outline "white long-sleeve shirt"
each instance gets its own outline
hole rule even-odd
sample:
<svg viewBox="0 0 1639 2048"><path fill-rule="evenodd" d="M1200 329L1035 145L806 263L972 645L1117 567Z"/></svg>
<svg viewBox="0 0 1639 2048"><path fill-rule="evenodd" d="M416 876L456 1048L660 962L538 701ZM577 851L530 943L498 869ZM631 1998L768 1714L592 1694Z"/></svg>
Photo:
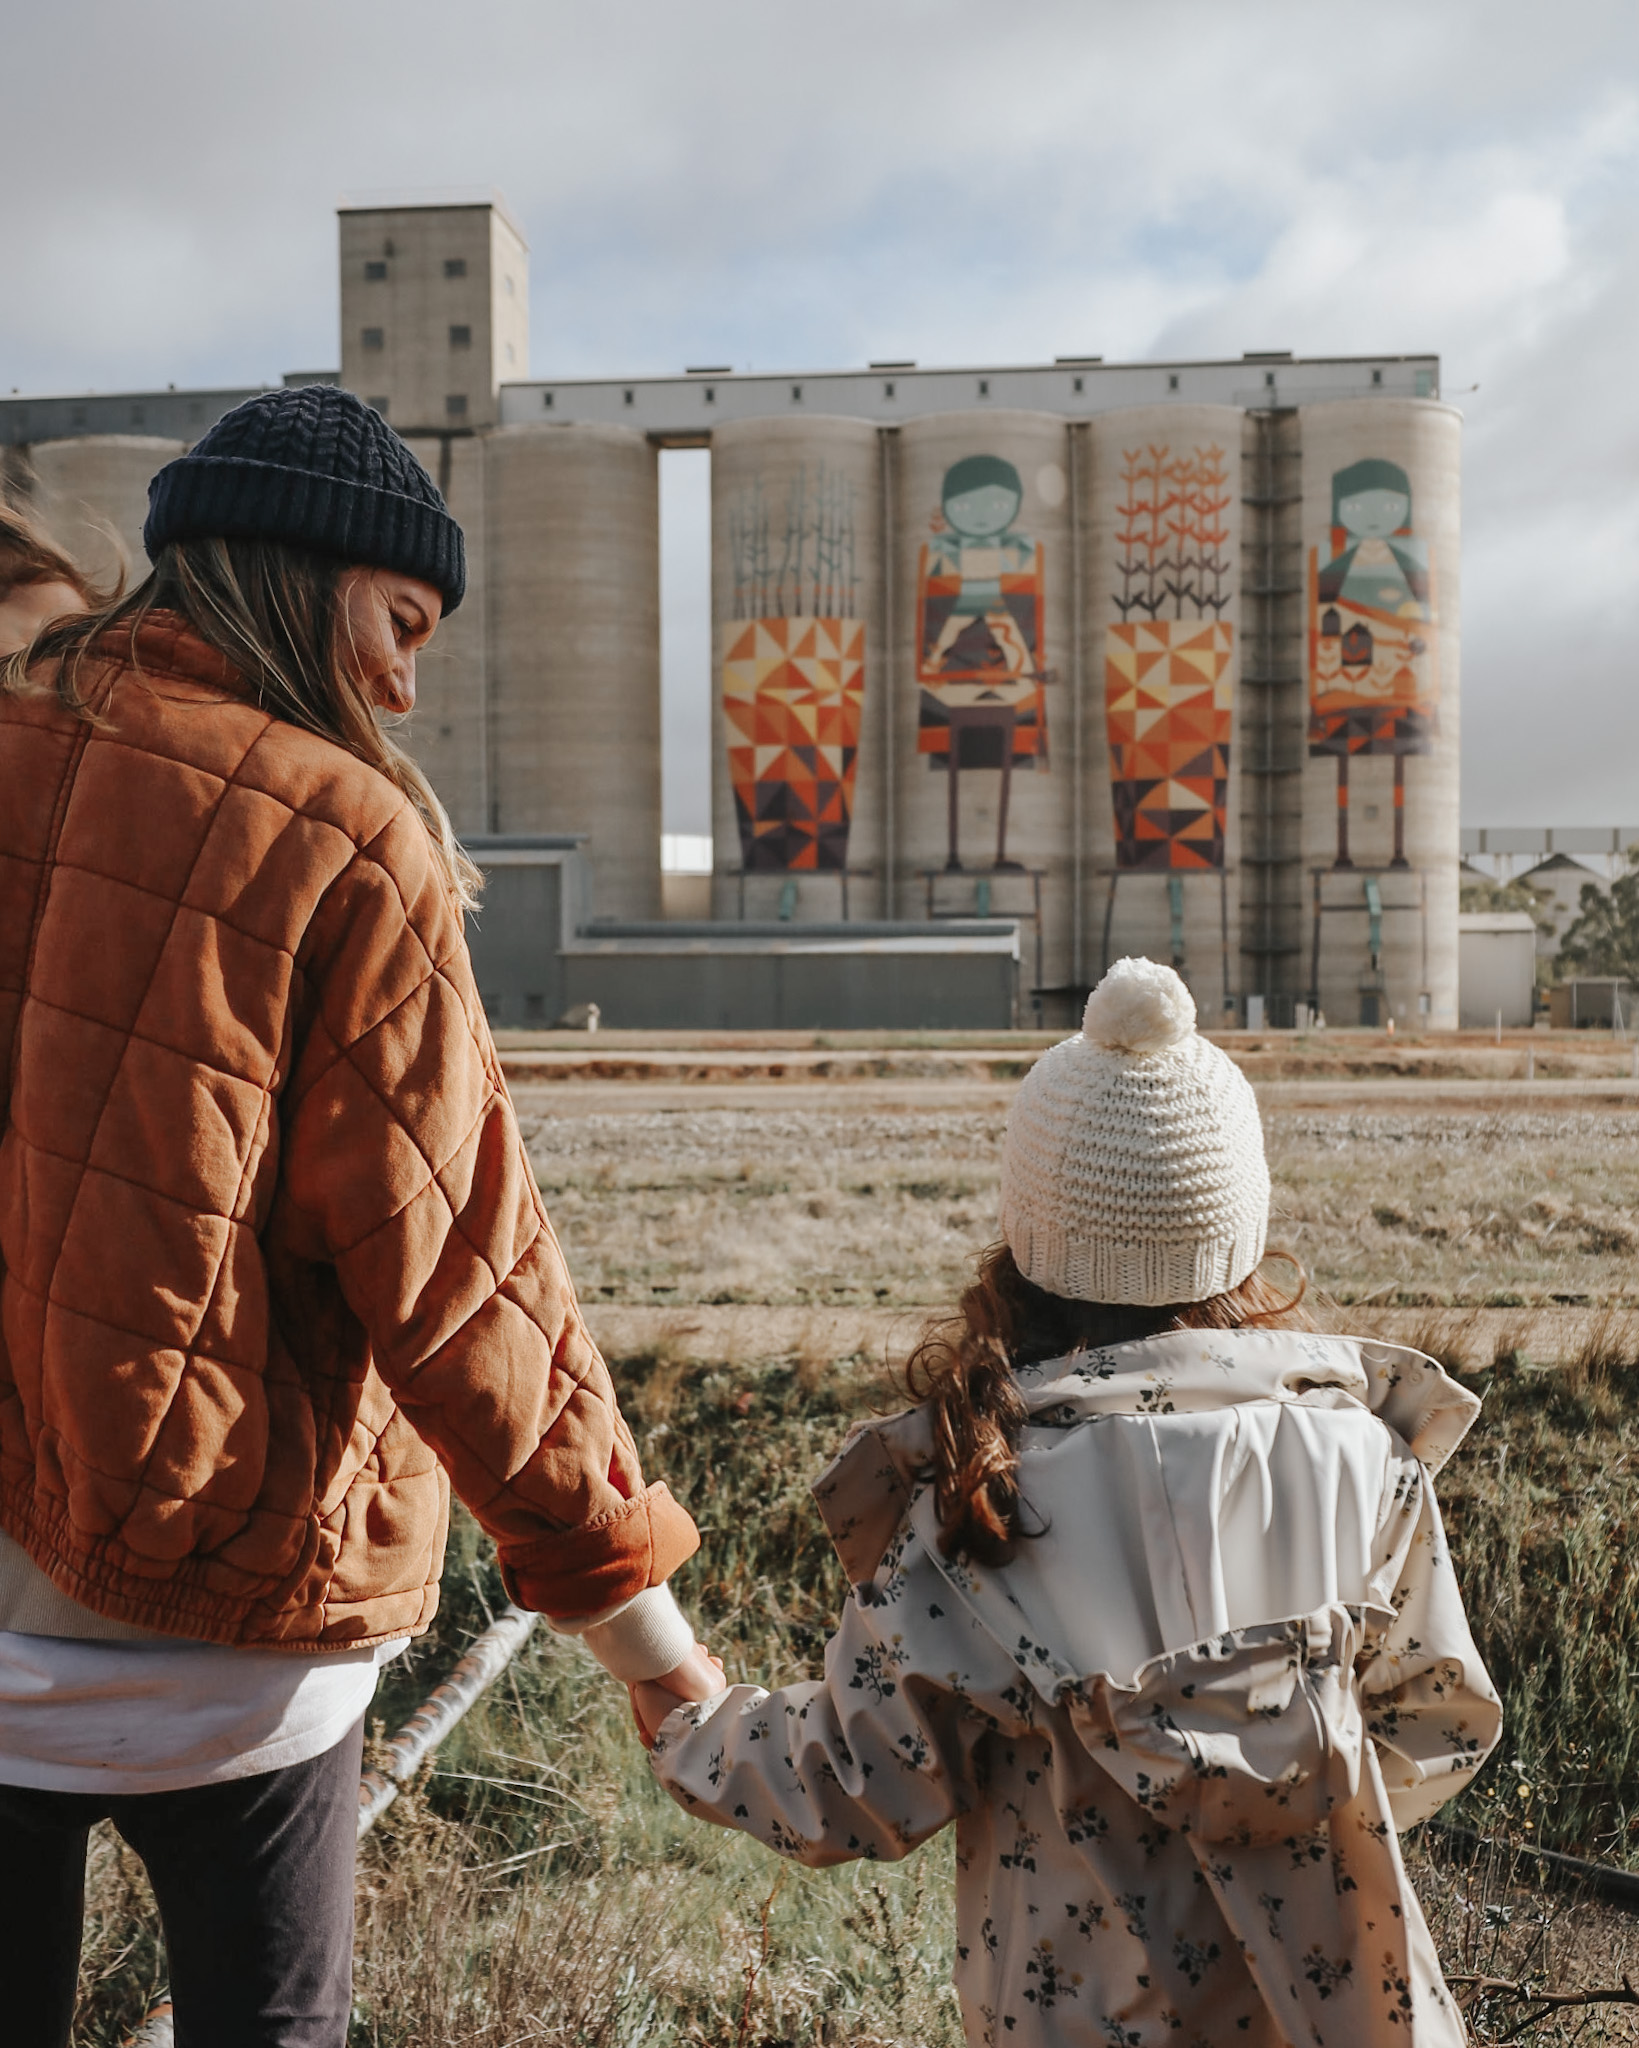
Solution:
<svg viewBox="0 0 1639 2048"><path fill-rule="evenodd" d="M943 1556L926 1468L931 1439L922 1410L857 1431L815 1491L854 1585L821 1681L771 1694L744 1685L668 1718L653 1754L657 1776L685 1807L811 1864L904 1854L953 1819L958 1827L958 1981L971 2040L1039 2048L1176 2043L1455 2048L1465 2037L1399 1856L1395 1830L1430 1814L1473 1775L1498 1737L1501 1709L1469 1634L1430 1478L1471 1424L1479 1403L1417 1352L1286 1331L1180 1332L1020 1371L1030 1419L1021 1443L1020 1486L1040 1534L997 1570Z"/></svg>

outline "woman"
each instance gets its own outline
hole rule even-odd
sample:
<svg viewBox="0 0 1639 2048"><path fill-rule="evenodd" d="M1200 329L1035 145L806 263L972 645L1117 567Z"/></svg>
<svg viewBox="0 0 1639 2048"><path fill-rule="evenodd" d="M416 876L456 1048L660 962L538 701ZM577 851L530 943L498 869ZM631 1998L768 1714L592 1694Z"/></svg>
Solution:
<svg viewBox="0 0 1639 2048"><path fill-rule="evenodd" d="M433 1617L452 1484L496 1542L511 1597L582 1636L617 1677L703 1698L721 1683L664 1585L699 1540L686 1513L643 1474L532 1179L471 975L461 921L477 880L432 789L379 723L413 705L416 655L464 593L463 537L424 469L378 416L345 393L319 386L253 398L153 481L145 539L154 572L129 598L50 625L4 672L0 711L0 1913L9 1953L32 1959L8 1984L8 2038L26 2048L65 2044L73 2005L87 1827L107 1815L145 1859L164 1922L179 2043L338 2045L350 2014L353 1844L362 1719L379 1664Z"/></svg>
<svg viewBox="0 0 1639 2048"><path fill-rule="evenodd" d="M819 1683L731 1689L704 1706L637 1689L659 1780L685 1808L808 1864L904 1855L948 1823L957 1826L957 1982L972 2048L1245 2043L1252 2048L1460 2048L1466 2038L1395 1839L1470 1781L1498 1736L1500 1708L1469 1633L1431 1481L1479 1408L1433 1361L1398 1347L1321 1336L1261 1275L1270 1187L1253 1091L1224 1053L1197 1034L1190 994L1170 967L1120 961L1087 1001L1083 1032L1046 1053L1021 1086L1003 1142L1000 1246L987 1255L953 1322L934 1331L912 1363L919 1408L859 1430L815 1489L853 1588Z"/></svg>
<svg viewBox="0 0 1639 2048"><path fill-rule="evenodd" d="M38 632L56 618L81 613L106 599L70 558L50 540L34 521L0 502L0 660L26 648Z"/></svg>

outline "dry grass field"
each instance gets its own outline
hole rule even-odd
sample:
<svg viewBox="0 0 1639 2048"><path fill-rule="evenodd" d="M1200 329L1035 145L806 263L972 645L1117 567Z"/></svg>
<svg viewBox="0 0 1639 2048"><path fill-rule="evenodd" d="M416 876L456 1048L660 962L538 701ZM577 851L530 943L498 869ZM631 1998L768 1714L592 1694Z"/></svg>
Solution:
<svg viewBox="0 0 1639 2048"><path fill-rule="evenodd" d="M1441 1486L1477 1631L1509 1704L1503 1749L1454 1817L1501 1843L1537 1840L1639 1867L1639 1106L1630 1047L1589 1036L1555 1050L1492 1044L1395 1044L1334 1033L1331 1045L1252 1040L1236 1048L1261 1089L1276 1186L1276 1236L1305 1261L1340 1327L1383 1330L1436 1350L1487 1394L1486 1417ZM706 1536L679 1589L734 1672L776 1683L812 1671L844 1588L805 1489L852 1416L892 1398L890 1372L930 1308L948 1307L994 1227L1001 1124L1016 1081L1041 1042L618 1042L522 1042L506 1050L530 1154L649 1467L688 1501ZM952 1865L943 1839L896 1867L790 1870L747 1841L692 1826L654 1790L616 1690L574 1645L541 1633L363 1852L356 2048L684 2048L769 2048L845 2041L866 2048L957 2048L961 2035L948 1985ZM1535 1883L1505 1849L1474 1860L1426 1834L1408 1844L1447 1966L1461 1978L1477 2041L1639 2041L1639 2012L1610 2004L1548 2013L1484 1982L1612 1986L1639 1963L1639 1920ZM80 2040L113 2048L162 1970L140 1872L111 1839L98 1841ZM375 1722L390 1729L449 1663L501 1594L484 1543L460 1521L435 1632L389 1672Z"/></svg>

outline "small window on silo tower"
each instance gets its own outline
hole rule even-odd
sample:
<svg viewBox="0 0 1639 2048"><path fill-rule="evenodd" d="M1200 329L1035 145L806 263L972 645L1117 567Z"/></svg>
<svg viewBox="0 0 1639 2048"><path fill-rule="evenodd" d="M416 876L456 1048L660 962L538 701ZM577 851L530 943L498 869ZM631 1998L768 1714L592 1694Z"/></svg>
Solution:
<svg viewBox="0 0 1639 2048"><path fill-rule="evenodd" d="M388 266L385 260L370 260L365 263L364 274L367 281L384 281L388 275Z"/></svg>
<svg viewBox="0 0 1639 2048"><path fill-rule="evenodd" d="M444 261L443 271L446 278L460 278L466 276L468 267L465 258L451 258Z"/></svg>
<svg viewBox="0 0 1639 2048"><path fill-rule="evenodd" d="M451 324L449 328L449 345L453 348L469 348L472 344L472 330L469 324Z"/></svg>
<svg viewBox="0 0 1639 2048"><path fill-rule="evenodd" d="M465 394L448 394L445 403L446 415L451 418L464 418L468 409L468 401Z"/></svg>
<svg viewBox="0 0 1639 2048"><path fill-rule="evenodd" d="M361 340L363 348L368 351L376 351L385 348L384 329L380 327L364 327L361 332Z"/></svg>
<svg viewBox="0 0 1639 2048"><path fill-rule="evenodd" d="M1178 391L1180 387L1180 378L1178 373L1169 373L1168 378L1168 390L1174 392Z"/></svg>
<svg viewBox="0 0 1639 2048"><path fill-rule="evenodd" d="M1371 372L1371 383L1375 386L1381 386L1383 379L1383 374L1381 368L1374 367Z"/></svg>

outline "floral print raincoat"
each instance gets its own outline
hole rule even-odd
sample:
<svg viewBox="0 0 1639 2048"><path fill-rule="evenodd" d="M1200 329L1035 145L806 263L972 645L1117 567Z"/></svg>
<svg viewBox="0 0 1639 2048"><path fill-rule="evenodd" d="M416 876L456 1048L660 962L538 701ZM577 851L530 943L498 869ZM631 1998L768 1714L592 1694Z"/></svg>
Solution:
<svg viewBox="0 0 1639 2048"><path fill-rule="evenodd" d="M1466 2038L1401 1861L1396 1832L1428 1816L1470 1779L1498 1738L1501 1708L1469 1633L1431 1482L1479 1408L1431 1359L1398 1347L1284 1331L1187 1331L1019 1370L1030 1417L1022 1442L1021 1485L1039 1534L996 1570L941 1554L931 1487L919 1481L931 1444L922 1410L859 1428L815 1488L853 1586L821 1680L770 1693L744 1684L668 1717L652 1754L657 1777L682 1806L807 1864L903 1856L951 1820L958 1829L958 1985L970 2041L1033 2048L1225 2047L1454 2048Z"/></svg>

